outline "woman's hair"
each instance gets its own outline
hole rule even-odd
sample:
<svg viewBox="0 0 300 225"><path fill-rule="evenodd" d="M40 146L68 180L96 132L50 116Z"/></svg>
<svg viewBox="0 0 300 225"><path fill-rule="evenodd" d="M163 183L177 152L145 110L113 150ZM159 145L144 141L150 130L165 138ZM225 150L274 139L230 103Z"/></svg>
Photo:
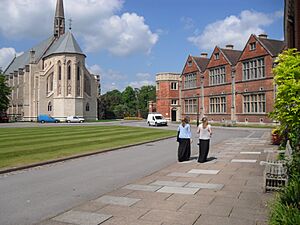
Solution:
<svg viewBox="0 0 300 225"><path fill-rule="evenodd" d="M202 124L204 125L202 125L204 129L206 128L208 124L208 120L207 117L203 117L202 120Z"/></svg>
<svg viewBox="0 0 300 225"><path fill-rule="evenodd" d="M182 125L184 128L186 123L187 124L189 121L187 117L181 119Z"/></svg>

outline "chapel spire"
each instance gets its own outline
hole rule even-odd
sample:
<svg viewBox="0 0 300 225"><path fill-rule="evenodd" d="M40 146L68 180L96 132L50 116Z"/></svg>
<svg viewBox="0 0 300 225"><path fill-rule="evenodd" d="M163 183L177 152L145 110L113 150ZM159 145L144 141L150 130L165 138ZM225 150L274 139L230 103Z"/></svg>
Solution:
<svg viewBox="0 0 300 225"><path fill-rule="evenodd" d="M63 0L57 0L55 15L54 24L54 35L55 37L59 37L65 33L65 24L64 11Z"/></svg>

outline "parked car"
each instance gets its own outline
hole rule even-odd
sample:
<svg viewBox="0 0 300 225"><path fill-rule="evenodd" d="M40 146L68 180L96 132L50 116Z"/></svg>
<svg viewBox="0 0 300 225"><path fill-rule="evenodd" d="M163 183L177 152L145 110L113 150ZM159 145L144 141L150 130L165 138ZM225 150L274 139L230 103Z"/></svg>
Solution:
<svg viewBox="0 0 300 225"><path fill-rule="evenodd" d="M68 116L66 120L67 123L71 123L72 122L77 123L81 123L85 122L85 119L81 117L75 116Z"/></svg>
<svg viewBox="0 0 300 225"><path fill-rule="evenodd" d="M0 114L0 123L8 123L9 121L9 117L8 119L7 113L3 112L1 113Z"/></svg>
<svg viewBox="0 0 300 225"><path fill-rule="evenodd" d="M37 121L43 123L56 123L60 122L60 120L52 117L48 115L39 115Z"/></svg>
<svg viewBox="0 0 300 225"><path fill-rule="evenodd" d="M161 115L163 114L155 113L151 113L153 114L148 114L147 121L148 125L151 126L151 125L153 126L166 125L167 127L167 120Z"/></svg>

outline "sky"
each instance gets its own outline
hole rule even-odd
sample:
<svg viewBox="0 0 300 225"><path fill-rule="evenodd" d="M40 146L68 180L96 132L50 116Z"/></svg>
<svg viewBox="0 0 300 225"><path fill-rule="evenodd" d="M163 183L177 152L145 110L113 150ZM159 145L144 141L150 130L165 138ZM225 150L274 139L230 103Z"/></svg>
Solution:
<svg viewBox="0 0 300 225"><path fill-rule="evenodd" d="M203 52L211 53L216 45L222 47L228 44L234 44L234 49L242 50L250 35L265 33L272 39L283 40L283 14L284 0L133 0L64 0L66 28L69 28L69 19L72 19L72 32L86 56L86 66L92 73L101 75L102 94L114 89L122 91L128 86L139 88L144 85L155 85L155 74L162 72L172 72L181 73L188 55L199 56ZM20 55L42 41L53 35L53 24L56 0L0 0L0 66L4 70L15 55Z"/></svg>

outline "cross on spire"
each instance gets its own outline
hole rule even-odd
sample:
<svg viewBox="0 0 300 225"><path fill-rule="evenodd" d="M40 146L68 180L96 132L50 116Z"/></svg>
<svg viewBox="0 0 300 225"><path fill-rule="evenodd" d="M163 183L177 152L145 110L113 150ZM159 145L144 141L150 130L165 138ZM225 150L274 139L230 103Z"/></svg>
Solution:
<svg viewBox="0 0 300 225"><path fill-rule="evenodd" d="M71 17L69 20L68 18L69 26L69 30L72 30L72 23L73 21Z"/></svg>

